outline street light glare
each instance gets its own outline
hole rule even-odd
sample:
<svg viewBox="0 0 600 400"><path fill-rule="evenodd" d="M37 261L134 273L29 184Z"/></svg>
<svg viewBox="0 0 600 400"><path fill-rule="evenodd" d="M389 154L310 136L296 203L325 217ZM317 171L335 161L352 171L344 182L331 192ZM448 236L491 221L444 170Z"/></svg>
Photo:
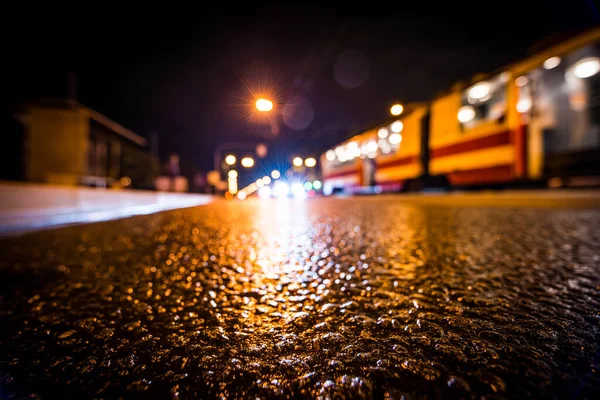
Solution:
<svg viewBox="0 0 600 400"><path fill-rule="evenodd" d="M312 157L308 157L310 158L305 159L304 163L306 167L307 167L311 168L316 166L316 159Z"/></svg>
<svg viewBox="0 0 600 400"><path fill-rule="evenodd" d="M253 158L249 157L244 157L241 161L242 166L246 168L250 168L254 165L254 161Z"/></svg>
<svg viewBox="0 0 600 400"><path fill-rule="evenodd" d="M293 165L297 167L298 167L302 166L303 162L302 158L300 157L295 157L293 160Z"/></svg>
<svg viewBox="0 0 600 400"><path fill-rule="evenodd" d="M400 104L396 104L391 107L390 112L392 115L396 116L400 115L403 111L403 106Z"/></svg>
<svg viewBox="0 0 600 400"><path fill-rule="evenodd" d="M281 175L279 171L277 170L273 170L271 173L271 177L274 179L279 179Z"/></svg>
<svg viewBox="0 0 600 400"><path fill-rule="evenodd" d="M262 112L267 112L272 110L273 109L273 105L272 101L263 98L259 98L256 102L256 109Z"/></svg>
<svg viewBox="0 0 600 400"><path fill-rule="evenodd" d="M225 159L226 164L229 165L234 165L236 162L236 157L233 155L227 155Z"/></svg>

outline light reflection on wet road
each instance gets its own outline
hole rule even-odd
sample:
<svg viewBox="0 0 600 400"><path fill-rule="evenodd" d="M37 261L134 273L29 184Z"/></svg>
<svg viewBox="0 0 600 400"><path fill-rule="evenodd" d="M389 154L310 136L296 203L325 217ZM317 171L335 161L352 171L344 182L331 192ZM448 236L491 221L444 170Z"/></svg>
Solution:
<svg viewBox="0 0 600 400"><path fill-rule="evenodd" d="M600 328L600 210L421 206L401 202L395 197L291 201L219 202L203 207L39 233L0 241L0 321L0 396L80 397L287 398L320 397L374 398L545 397L592 397L600 388L598 373Z"/></svg>

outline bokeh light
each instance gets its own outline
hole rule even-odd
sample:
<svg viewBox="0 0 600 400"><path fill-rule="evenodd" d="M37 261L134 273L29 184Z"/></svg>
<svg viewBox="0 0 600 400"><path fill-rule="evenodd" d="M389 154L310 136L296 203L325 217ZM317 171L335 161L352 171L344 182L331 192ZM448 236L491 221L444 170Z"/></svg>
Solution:
<svg viewBox="0 0 600 400"><path fill-rule="evenodd" d="M390 112L391 114L395 116L402 114L404 108L403 107L401 104L395 104L391 107Z"/></svg>
<svg viewBox="0 0 600 400"><path fill-rule="evenodd" d="M242 166L246 168L251 168L253 165L254 167L254 159L250 157L244 157L241 161Z"/></svg>
<svg viewBox="0 0 600 400"><path fill-rule="evenodd" d="M234 165L236 162L236 158L235 156L230 154L226 156L225 161L227 165Z"/></svg>

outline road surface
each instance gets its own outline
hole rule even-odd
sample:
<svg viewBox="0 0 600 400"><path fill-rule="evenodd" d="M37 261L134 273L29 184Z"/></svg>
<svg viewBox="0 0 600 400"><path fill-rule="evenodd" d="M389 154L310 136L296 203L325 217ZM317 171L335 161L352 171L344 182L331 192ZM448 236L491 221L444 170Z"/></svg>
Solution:
<svg viewBox="0 0 600 400"><path fill-rule="evenodd" d="M423 199L394 196L292 200L219 201L206 206L37 233L0 240L0 398L21 397L68 398L303 398L307 397L404 398L595 398L600 390L600 209L592 203L563 200L532 201L527 198L470 197L458 196Z"/></svg>

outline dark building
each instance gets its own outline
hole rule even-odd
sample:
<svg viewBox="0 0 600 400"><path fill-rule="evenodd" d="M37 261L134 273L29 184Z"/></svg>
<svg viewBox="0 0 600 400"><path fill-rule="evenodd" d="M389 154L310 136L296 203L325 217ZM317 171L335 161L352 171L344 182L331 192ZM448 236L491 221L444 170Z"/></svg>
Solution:
<svg viewBox="0 0 600 400"><path fill-rule="evenodd" d="M3 123L4 146L0 152L0 179L67 185L112 186L125 182L136 188L151 188L159 166L158 160L150 152L147 140L97 112L73 101L54 100L24 104L5 117Z"/></svg>

